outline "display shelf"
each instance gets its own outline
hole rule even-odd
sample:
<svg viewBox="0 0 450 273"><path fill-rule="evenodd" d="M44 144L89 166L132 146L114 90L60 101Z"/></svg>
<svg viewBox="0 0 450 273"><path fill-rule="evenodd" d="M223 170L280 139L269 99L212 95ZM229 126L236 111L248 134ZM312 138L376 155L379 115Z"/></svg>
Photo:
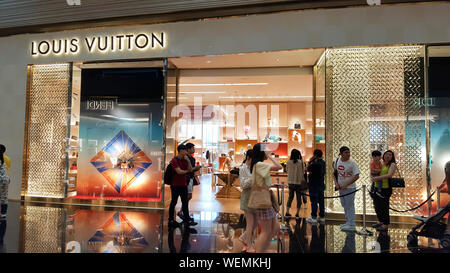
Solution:
<svg viewBox="0 0 450 273"><path fill-rule="evenodd" d="M289 126L259 126L259 129L270 128L289 128Z"/></svg>

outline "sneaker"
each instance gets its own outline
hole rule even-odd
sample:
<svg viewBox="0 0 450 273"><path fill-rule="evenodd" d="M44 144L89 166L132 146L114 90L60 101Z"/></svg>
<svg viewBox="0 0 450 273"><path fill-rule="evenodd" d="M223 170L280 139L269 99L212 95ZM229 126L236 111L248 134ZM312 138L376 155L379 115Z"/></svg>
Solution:
<svg viewBox="0 0 450 273"><path fill-rule="evenodd" d="M180 223L176 222L178 221L173 220L169 220L168 225L169 228L175 228L180 227Z"/></svg>
<svg viewBox="0 0 450 273"><path fill-rule="evenodd" d="M191 219L188 221L184 221L181 223L186 224L190 226L194 226L198 224L198 223L194 221Z"/></svg>
<svg viewBox="0 0 450 273"><path fill-rule="evenodd" d="M295 218L297 219L301 219L300 218L299 214L295 214Z"/></svg>
<svg viewBox="0 0 450 273"><path fill-rule="evenodd" d="M290 213L286 213L285 215L285 219L287 219L291 218L291 214Z"/></svg>
<svg viewBox="0 0 450 273"><path fill-rule="evenodd" d="M242 248L241 253L246 253L247 251L247 246L245 243L243 246L243 250Z"/></svg>
<svg viewBox="0 0 450 273"><path fill-rule="evenodd" d="M375 229L380 232L384 232L388 231L388 227L387 226L383 227L382 225L379 226Z"/></svg>
<svg viewBox="0 0 450 273"><path fill-rule="evenodd" d="M377 228L383 225L381 223L377 223L372 225L373 228Z"/></svg>
<svg viewBox="0 0 450 273"><path fill-rule="evenodd" d="M317 222L316 218L315 218L310 217L306 219L307 222L314 225L318 223Z"/></svg>
<svg viewBox="0 0 450 273"><path fill-rule="evenodd" d="M344 231L350 231L355 232L356 230L356 226L352 225L351 225L343 224L345 225L341 225L341 230Z"/></svg>
<svg viewBox="0 0 450 273"><path fill-rule="evenodd" d="M178 217L184 221L186 221L186 220L182 211L179 211L177 214ZM193 218L189 216L189 219L192 220L193 220Z"/></svg>
<svg viewBox="0 0 450 273"><path fill-rule="evenodd" d="M325 217L320 217L317 219L319 223L324 224L325 222Z"/></svg>
<svg viewBox="0 0 450 273"><path fill-rule="evenodd" d="M193 228L189 228L189 230L188 230L190 234L198 234L198 231L197 230Z"/></svg>
<svg viewBox="0 0 450 273"><path fill-rule="evenodd" d="M0 214L0 218L6 218L7 215L5 214Z"/></svg>

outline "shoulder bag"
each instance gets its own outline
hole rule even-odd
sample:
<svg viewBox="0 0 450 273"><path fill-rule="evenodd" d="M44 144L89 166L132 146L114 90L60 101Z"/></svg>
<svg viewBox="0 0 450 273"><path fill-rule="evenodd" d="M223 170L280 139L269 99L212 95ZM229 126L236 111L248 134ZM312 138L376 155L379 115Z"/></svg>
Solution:
<svg viewBox="0 0 450 273"><path fill-rule="evenodd" d="M392 188L405 188L405 181L401 174L400 173L399 169L397 166L397 171L399 175L399 177L395 178L393 177L389 178L389 186Z"/></svg>
<svg viewBox="0 0 450 273"><path fill-rule="evenodd" d="M271 208L273 207L272 200L272 196L270 192L268 187L265 184L261 186L256 184L256 164L255 166L252 173L252 186L250 192L248 203L247 207L254 209L266 209Z"/></svg>
<svg viewBox="0 0 450 273"><path fill-rule="evenodd" d="M279 213L280 209L280 204L279 204L277 199L273 191L271 190L269 190L271 198L272 206L272 207L276 213Z"/></svg>

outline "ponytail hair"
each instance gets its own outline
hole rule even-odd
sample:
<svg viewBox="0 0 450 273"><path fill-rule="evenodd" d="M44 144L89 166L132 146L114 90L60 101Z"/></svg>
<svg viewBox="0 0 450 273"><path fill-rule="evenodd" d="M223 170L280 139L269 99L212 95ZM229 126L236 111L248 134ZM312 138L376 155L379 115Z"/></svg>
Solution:
<svg viewBox="0 0 450 273"><path fill-rule="evenodd" d="M248 161L246 160L250 160L251 162L253 155L253 151L254 150L250 149L245 153L245 158L242 164L244 164Z"/></svg>

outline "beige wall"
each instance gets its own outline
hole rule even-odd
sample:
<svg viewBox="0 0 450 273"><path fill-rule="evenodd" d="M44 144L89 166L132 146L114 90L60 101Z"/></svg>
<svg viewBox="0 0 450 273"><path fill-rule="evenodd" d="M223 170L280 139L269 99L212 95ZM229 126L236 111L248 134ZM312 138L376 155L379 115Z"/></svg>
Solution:
<svg viewBox="0 0 450 273"><path fill-rule="evenodd" d="M94 29L52 33L15 36L0 38L0 142L6 145L13 164L11 176L10 199L20 199L26 87L26 64L78 61L168 57L215 55L229 53L271 51L304 48L373 45L439 43L450 43L450 3L433 3L429 4L389 6L387 5L356 8L314 10L282 13L190 22L182 22L134 27ZM167 36L167 45L165 49L142 52L117 52L108 54L100 53L90 54L83 49L77 56L42 57L33 59L30 55L30 45L32 41L78 37L83 40L85 36L112 35L127 33L138 33L142 31L149 32L165 32Z"/></svg>

